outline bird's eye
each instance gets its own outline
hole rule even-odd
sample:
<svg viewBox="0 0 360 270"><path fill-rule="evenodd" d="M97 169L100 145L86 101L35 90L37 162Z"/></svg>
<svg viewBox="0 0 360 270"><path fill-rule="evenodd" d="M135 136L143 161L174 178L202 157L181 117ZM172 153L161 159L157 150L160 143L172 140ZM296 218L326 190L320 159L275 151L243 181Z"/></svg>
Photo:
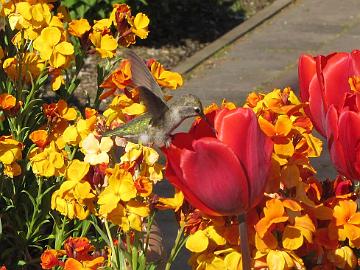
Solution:
<svg viewBox="0 0 360 270"><path fill-rule="evenodd" d="M202 110L198 107L194 107L194 109L196 113L200 113L201 111Z"/></svg>

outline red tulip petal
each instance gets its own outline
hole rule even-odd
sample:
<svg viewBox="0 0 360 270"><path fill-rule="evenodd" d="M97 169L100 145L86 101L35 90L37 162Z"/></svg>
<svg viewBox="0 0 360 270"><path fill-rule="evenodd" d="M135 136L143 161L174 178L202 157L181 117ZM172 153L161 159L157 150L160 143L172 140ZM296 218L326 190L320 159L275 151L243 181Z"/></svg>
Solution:
<svg viewBox="0 0 360 270"><path fill-rule="evenodd" d="M345 157L345 161L347 165L347 170L348 176L354 180L360 180L360 175L356 168L358 158L358 154L357 150L359 150L360 146L360 114L350 111L345 111L340 114L339 119L339 137L338 139L344 150Z"/></svg>
<svg viewBox="0 0 360 270"><path fill-rule="evenodd" d="M351 56L350 56L352 60L352 67L353 75L360 75L360 52L359 50L355 50L351 52Z"/></svg>
<svg viewBox="0 0 360 270"><path fill-rule="evenodd" d="M323 136L325 136L325 124L326 112L324 108L324 104L322 92L319 81L316 76L314 77L309 86L309 111L305 112L308 113L311 118L313 124L317 131Z"/></svg>
<svg viewBox="0 0 360 270"><path fill-rule="evenodd" d="M354 75L353 67L352 63L352 59L348 53L337 53L327 57L327 62L325 66L322 71L324 78L324 86L325 90L324 94L326 99L325 108L327 109L330 105L334 104L336 109L341 109L344 103L345 99L345 93L350 91L349 81L348 83L349 77Z"/></svg>
<svg viewBox="0 0 360 270"><path fill-rule="evenodd" d="M257 203L261 196L264 190L271 162L271 156L273 148L273 144L270 138L266 137L264 133L260 129L256 115L251 109L239 108L235 110L223 110L219 112L215 119L215 127L218 133L218 138L232 149L239 159L248 176L250 188L250 204L253 205Z"/></svg>
<svg viewBox="0 0 360 270"><path fill-rule="evenodd" d="M316 76L316 66L315 59L310 55L304 54L300 56L298 64L298 72L299 80L300 92L300 96L303 102L305 102L309 100L309 87L310 83L314 76Z"/></svg>
<svg viewBox="0 0 360 270"><path fill-rule="evenodd" d="M335 166L338 171L344 175L348 176L349 175L345 172L347 171L346 160L342 145L341 144L338 139L338 114L334 106L331 106L327 114L327 129L326 133L328 144L331 159Z"/></svg>
<svg viewBox="0 0 360 270"><path fill-rule="evenodd" d="M192 136L188 134L184 133L179 133L175 135L169 148L164 148L162 149L167 158L166 173L166 177L169 181L173 185L184 193L185 198L195 207L207 214L215 216L221 215L215 211L216 210L211 209L198 198L192 187L187 185L184 177L182 169L180 166L181 162L181 158L185 151L193 148L188 146L188 141Z"/></svg>
<svg viewBox="0 0 360 270"><path fill-rule="evenodd" d="M189 195L194 195L209 208L222 215L233 215L238 214L244 211L248 208L248 185L246 176L234 152L226 145L216 139L207 137L193 142L193 151L184 150L181 159L181 166L183 174L183 185L188 188L183 191L185 196L192 205L207 213L192 201Z"/></svg>
<svg viewBox="0 0 360 270"><path fill-rule="evenodd" d="M216 134L214 134L213 125L214 127L214 119L217 112L218 111L213 111L205 115L208 121L208 122L203 119L199 119L193 123L193 124L189 132L190 133L191 133L195 140L203 137L216 137Z"/></svg>

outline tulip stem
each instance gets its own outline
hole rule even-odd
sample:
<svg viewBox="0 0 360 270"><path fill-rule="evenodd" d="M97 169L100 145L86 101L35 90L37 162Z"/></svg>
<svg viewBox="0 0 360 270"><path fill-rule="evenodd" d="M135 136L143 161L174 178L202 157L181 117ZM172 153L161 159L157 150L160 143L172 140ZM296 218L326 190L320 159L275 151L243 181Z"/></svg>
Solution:
<svg viewBox="0 0 360 270"><path fill-rule="evenodd" d="M249 248L248 232L247 227L246 216L246 212L238 217L239 223L240 238L240 242L242 258L242 269L245 270L250 270L251 260Z"/></svg>

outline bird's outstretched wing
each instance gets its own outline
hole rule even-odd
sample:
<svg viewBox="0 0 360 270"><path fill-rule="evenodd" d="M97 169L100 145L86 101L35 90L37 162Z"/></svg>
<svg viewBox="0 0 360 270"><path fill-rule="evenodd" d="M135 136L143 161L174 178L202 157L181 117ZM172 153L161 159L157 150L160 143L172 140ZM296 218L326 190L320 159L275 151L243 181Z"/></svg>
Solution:
<svg viewBox="0 0 360 270"><path fill-rule="evenodd" d="M162 90L147 67L142 59L134 52L128 49L125 53L125 57L129 59L131 66L132 80L136 87L137 86L143 86L149 89L150 90L164 102L165 102Z"/></svg>
<svg viewBox="0 0 360 270"><path fill-rule="evenodd" d="M129 59L131 66L132 80L135 85L139 90L141 99L144 103L147 108L148 112L152 115L153 120L157 119L169 108L164 100L162 92L160 87L157 83L147 67L142 60L135 52L128 50L125 55Z"/></svg>

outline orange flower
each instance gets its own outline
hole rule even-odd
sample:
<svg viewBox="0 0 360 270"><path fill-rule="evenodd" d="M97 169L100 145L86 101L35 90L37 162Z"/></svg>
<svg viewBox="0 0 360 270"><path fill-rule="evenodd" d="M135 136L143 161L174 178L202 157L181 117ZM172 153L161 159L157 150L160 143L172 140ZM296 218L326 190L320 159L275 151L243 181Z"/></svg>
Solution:
<svg viewBox="0 0 360 270"><path fill-rule="evenodd" d="M9 94L5 93L0 95L0 109L5 110L9 110L15 107L16 105L16 98Z"/></svg>
<svg viewBox="0 0 360 270"><path fill-rule="evenodd" d="M49 120L50 120L55 123L57 118L61 118L67 120L67 121L74 120L76 119L77 113L75 109L73 108L69 108L67 102L63 100L59 100L57 103L45 104L43 105L43 109L45 114Z"/></svg>
<svg viewBox="0 0 360 270"><path fill-rule="evenodd" d="M280 200L276 199L272 199L266 202L266 206L263 211L264 211L265 216L261 219L259 221L255 226L256 231L262 239L265 235L265 234L270 228L273 224L280 223L287 221L290 218L286 215L283 203Z"/></svg>
<svg viewBox="0 0 360 270"><path fill-rule="evenodd" d="M83 261L81 262L75 259L71 258L67 259L65 263L64 270L95 270L99 269L99 267L103 265L104 261L104 257L98 257L94 259L87 261Z"/></svg>
<svg viewBox="0 0 360 270"><path fill-rule="evenodd" d="M69 24L68 32L72 35L80 38L88 31L92 28L91 27L89 23L86 19L80 19L78 20L72 20Z"/></svg>
<svg viewBox="0 0 360 270"><path fill-rule="evenodd" d="M130 64L129 60L123 60L122 62L121 60L119 67L112 72L104 81L100 86L101 87L105 89L109 89L110 90L104 93L99 98L104 99L113 94L117 89L124 90L126 86L128 86L131 82L131 75Z"/></svg>
<svg viewBox="0 0 360 270"><path fill-rule="evenodd" d="M154 60L150 60L148 64L150 67L151 72L157 81L159 85L166 88L175 89L182 86L183 85L183 81L182 77L179 73L166 70L165 69L162 64Z"/></svg>
<svg viewBox="0 0 360 270"><path fill-rule="evenodd" d="M341 200L335 205L333 215L333 219L329 227L330 238L334 239L335 236L339 240L344 242L347 237L349 240L350 246L356 246L358 249L360 246L360 214L357 210L357 205L355 201L349 200Z"/></svg>
<svg viewBox="0 0 360 270"><path fill-rule="evenodd" d="M29 139L40 148L44 148L48 143L48 134L46 130L35 130L29 135Z"/></svg>
<svg viewBox="0 0 360 270"><path fill-rule="evenodd" d="M42 269L51 269L54 267L59 265L58 255L58 251L53 249L48 249L44 251L41 256L41 265Z"/></svg>

